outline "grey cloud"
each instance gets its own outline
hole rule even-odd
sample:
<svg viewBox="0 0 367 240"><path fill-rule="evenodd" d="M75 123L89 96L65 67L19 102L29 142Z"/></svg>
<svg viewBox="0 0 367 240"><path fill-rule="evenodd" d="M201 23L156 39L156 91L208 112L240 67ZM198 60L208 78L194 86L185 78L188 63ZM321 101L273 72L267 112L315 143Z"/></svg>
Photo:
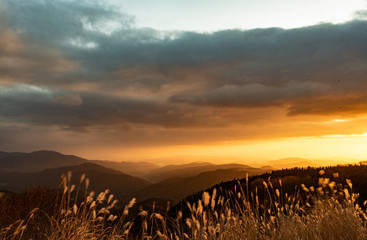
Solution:
<svg viewBox="0 0 367 240"><path fill-rule="evenodd" d="M317 115L321 115L332 114L342 116L347 116L363 114L367 111L367 93L352 94L345 92L344 94L324 96L320 96L312 99L300 99L294 102L289 106L287 116L294 116L304 114Z"/></svg>
<svg viewBox="0 0 367 240"><path fill-rule="evenodd" d="M214 114L213 108L222 109L229 106L246 108L274 106L287 106L289 115L322 113L329 105L316 110L317 103L323 99L333 99L333 104L338 105L346 101L353 95L357 100L351 101L347 111L358 111L357 102L365 99L363 94L367 89L365 81L367 60L367 21L357 20L338 25L326 24L288 30L276 28L247 30L229 30L210 33L178 32L160 32L153 29L134 29L134 18L107 6L86 1L18 1L2 0L0 4L0 16L0 81L9 81L15 84L45 86L46 91L14 89L0 95L0 110L2 117L40 124L56 124L68 127L85 127L94 125L127 123L140 124L151 124L168 127L205 126L208 118L213 119L211 124L218 126L231 122L227 113ZM73 91L73 84L97 84L97 90ZM119 27L106 34L102 25L106 21L120 23ZM110 94L113 90L132 91L135 97L120 97ZM141 91L153 92L157 98L146 100L139 98Z"/></svg>
<svg viewBox="0 0 367 240"><path fill-rule="evenodd" d="M118 12L110 6L110 7L97 1L55 1L45 0L23 1L15 1L3 0L2 7L9 13L8 16L11 27L21 34L25 38L36 43L40 43L48 45L61 46L66 44L71 39L90 40L87 38L103 35L104 22L108 21L118 23L120 28L129 28L134 22L133 16L127 14L123 14Z"/></svg>
<svg viewBox="0 0 367 240"><path fill-rule="evenodd" d="M232 30L217 32L212 34L180 33L176 39L159 43L141 44L133 52L135 56L126 55L130 58L122 61L127 68L133 65L145 66L152 71L156 71L171 78L170 81L180 80L195 81L195 78L191 79L189 77L196 74L209 83L218 86L229 84L245 84L253 82L255 78L263 84L280 84L293 78L298 78L317 81L312 78L312 74L317 74L321 69L337 68L346 61L350 61L352 54L354 62L360 60L365 61L367 56L367 48L363 43L367 36L361 33L361 29L366 29L366 22L352 22L344 25L336 25L326 24L305 28L289 30L275 29L259 29L247 31Z"/></svg>
<svg viewBox="0 0 367 240"><path fill-rule="evenodd" d="M260 29L242 32L243 36L248 36L237 49L238 53L233 53L233 60L227 59L220 63L208 64L208 71L204 71L208 80L207 88L199 90L177 93L168 98L169 102L175 102L186 103L194 105L252 107L281 106L288 107L288 115L307 114L327 114L331 112L338 112L336 108L332 108L333 105L347 105L343 111L363 112L363 108L357 107L362 103L366 103L364 93L367 89L367 85L364 80L367 73L366 69L367 63L367 49L365 43L367 39L367 25L365 21L355 21L339 25L324 24L305 28L287 30L275 29ZM332 98L334 96L333 104L318 103ZM229 48L224 51L230 55L235 48ZM350 101L351 96L356 100ZM246 50L247 43L250 47ZM318 110L314 109L318 105Z"/></svg>
<svg viewBox="0 0 367 240"><path fill-rule="evenodd" d="M292 81L280 86L268 86L257 83L250 84L242 86L227 85L202 94L188 97L184 95L182 96L179 95L170 97L169 102L186 102L197 105L207 105L205 104L220 106L235 106L250 107L269 106L284 105L284 103L293 99L304 98L312 98L313 96L317 96L322 92L326 91L328 87L317 83Z"/></svg>
<svg viewBox="0 0 367 240"><path fill-rule="evenodd" d="M163 103L153 99L145 99L141 97L123 97L109 96L99 93L93 92L85 93L67 92L48 88L44 88L28 85L15 85L17 86L0 87L0 120L17 124L22 124L26 126L50 126L59 127L64 130L77 131L88 131L89 127L96 127L100 126L121 128L127 130L144 125L161 127L166 128L202 128L223 127L239 123L244 124L264 118L262 114L256 114L243 119L244 114L251 114L244 111L240 111L232 112L225 109L217 109L213 108L203 109L199 107L194 107L176 104Z"/></svg>
<svg viewBox="0 0 367 240"><path fill-rule="evenodd" d="M82 104L83 102L83 101L80 96L80 94L78 94L66 93L66 94L54 98L53 101L57 103L73 106L78 106Z"/></svg>
<svg viewBox="0 0 367 240"><path fill-rule="evenodd" d="M366 35L362 31L366 29L366 21L355 21L340 25L324 24L304 28L287 30L274 28L270 29L257 29L245 31L237 30L229 30L212 33L176 32L164 33L149 29L137 29L133 27L133 18L104 6L85 2L35 1L30 2L6 1L7 5L10 10L9 17L12 21L14 29L22 29L22 38L27 39L31 38L35 44L42 43L43 49L47 47L60 52L63 57L72 62L78 63L80 67L68 74L55 74L51 71L47 73L43 72L39 73L38 82L60 84L74 81L76 77L81 81L94 81L100 83L110 82L119 87L152 88L156 90L162 86L182 82L205 81L209 88L227 85L242 85L256 82L268 85L282 84L294 79L301 81L320 81L314 77L323 69L336 69L341 72L340 66L347 61L365 62L367 56ZM98 31L98 23L104 20L121 22L123 26L108 34ZM81 41L95 43L96 47L84 48L69 44L71 39L81 39ZM126 77L126 73L136 69L140 70L145 74ZM93 27L86 29L86 22ZM34 61L37 53L31 53ZM330 79L322 79L321 81L330 81ZM21 16L17 13L22 12Z"/></svg>
<svg viewBox="0 0 367 240"><path fill-rule="evenodd" d="M154 100L146 100L139 98L114 97L96 93L72 93L26 85L21 86L5 87L0 88L0 115L8 120L20 123L61 126L68 129L86 128L90 126L107 125L145 124L169 127L176 127L202 125L199 121L200 117L195 118L195 113L191 110L184 111L176 106L172 106L160 103Z"/></svg>
<svg viewBox="0 0 367 240"><path fill-rule="evenodd" d="M291 81L283 85L277 86L267 86L256 83L243 86L238 86L228 85L200 94L187 93L182 95L176 95L169 98L169 102L184 103L201 106L232 107L250 108L273 107L283 107L287 109L287 116L294 116L302 114L321 115L331 114L342 115L360 114L366 112L367 100L366 87L364 82L360 89L349 90L342 85L338 80L333 85L341 84L341 87L313 82L303 82Z"/></svg>
<svg viewBox="0 0 367 240"><path fill-rule="evenodd" d="M320 115L334 114L341 115L360 114L365 112L367 104L366 84L361 82L357 84L360 88L351 89L350 86L340 83L340 78L331 84L312 82L305 82L291 81L285 84L278 86L269 86L256 83L242 86L227 85L213 90L202 93L185 93L171 96L167 101L178 103L186 103L199 106L233 107L250 108L273 107L283 107L287 109L287 115L294 116L303 114Z"/></svg>

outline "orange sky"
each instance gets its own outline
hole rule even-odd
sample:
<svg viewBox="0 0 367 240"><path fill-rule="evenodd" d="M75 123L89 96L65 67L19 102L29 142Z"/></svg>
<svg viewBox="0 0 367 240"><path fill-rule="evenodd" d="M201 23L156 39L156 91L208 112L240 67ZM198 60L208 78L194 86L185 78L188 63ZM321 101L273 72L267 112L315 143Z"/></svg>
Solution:
<svg viewBox="0 0 367 240"><path fill-rule="evenodd" d="M284 29L280 26L258 29L227 28L214 31L162 30L141 27L131 14L101 4L73 1L48 1L22 2L6 0L0 3L0 151L30 151L46 149L93 159L171 161L198 161L212 159L217 162L232 161L255 162L290 157L321 159L342 157L360 160L367 159L367 85L367 29L367 11L363 9L350 13L351 17L343 22L323 23Z"/></svg>

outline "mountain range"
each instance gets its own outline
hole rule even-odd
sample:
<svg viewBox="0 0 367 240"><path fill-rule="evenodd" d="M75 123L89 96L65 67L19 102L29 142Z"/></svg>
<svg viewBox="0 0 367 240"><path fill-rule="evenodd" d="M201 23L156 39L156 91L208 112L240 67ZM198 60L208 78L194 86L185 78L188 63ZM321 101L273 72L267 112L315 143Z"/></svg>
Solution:
<svg viewBox="0 0 367 240"><path fill-rule="evenodd" d="M205 162L200 162L198 163L193 163L178 165L171 165L165 166L151 171L145 176L151 180L157 182L165 180L176 177L192 177L204 172L213 171L218 169L222 169L245 170L252 171L255 169L247 165L239 164L235 163L229 164L213 164ZM267 169L268 170L271 168Z"/></svg>
<svg viewBox="0 0 367 240"><path fill-rule="evenodd" d="M145 162L115 162L103 160L89 160L72 155L66 155L52 151L39 151L28 153L15 152L9 153L0 151L0 190L19 192L26 188L40 186L54 189L58 188L61 175L72 171L72 184L78 185L82 174L86 175L90 180L89 190L99 192L109 189L124 204L134 196L139 201L146 201L150 199L165 199L176 202L191 194L210 187L221 182L244 178L248 174L252 176L281 168L319 166L315 162L305 159L291 158L267 162L265 166L258 165L257 167L237 163L221 164L215 164L207 162L197 162L186 164L172 164L161 167L157 164Z"/></svg>

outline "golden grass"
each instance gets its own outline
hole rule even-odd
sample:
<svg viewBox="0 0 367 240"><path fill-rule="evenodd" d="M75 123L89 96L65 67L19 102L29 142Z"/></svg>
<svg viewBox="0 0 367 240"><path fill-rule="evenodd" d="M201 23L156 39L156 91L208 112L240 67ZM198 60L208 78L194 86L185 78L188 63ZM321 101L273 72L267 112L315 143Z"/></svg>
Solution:
<svg viewBox="0 0 367 240"><path fill-rule="evenodd" d="M357 204L358 194L353 193L352 184L349 180L344 184L337 184L333 181L321 176L318 188L302 185L302 192L293 195L283 194L281 190L274 188L270 179L263 183L267 193L266 199L260 202L256 193L249 193L247 185L243 188L239 183L231 192L232 199L226 199L222 196L218 196L215 188L211 193L204 192L201 199L192 204L186 203L190 213L188 217L184 217L183 211L179 211L175 217L166 216L156 212L150 212L142 210L135 217L128 213L135 203L134 198L125 207L118 216L111 213L116 203L111 193L107 190L97 195L85 192L82 198L78 199L82 188L88 189L89 180L82 175L78 188L70 184L71 173L62 177L61 185L65 189L53 215L37 208L33 209L28 216L0 230L0 239L45 239L49 240L64 239L78 240L91 239L205 239L217 240L222 239L276 240L311 239L319 240L356 239L367 239L367 212ZM338 174L334 174L334 178L338 178Z"/></svg>

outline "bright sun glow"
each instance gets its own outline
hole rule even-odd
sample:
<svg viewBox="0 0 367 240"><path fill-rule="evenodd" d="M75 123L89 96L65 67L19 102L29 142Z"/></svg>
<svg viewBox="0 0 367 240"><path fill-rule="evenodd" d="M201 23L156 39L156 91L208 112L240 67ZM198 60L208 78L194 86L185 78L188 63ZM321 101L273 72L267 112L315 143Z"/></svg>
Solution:
<svg viewBox="0 0 367 240"><path fill-rule="evenodd" d="M124 151L123 154L128 155L133 159L154 159L158 160L170 157L171 162L174 163L176 159L182 161L198 160L203 159L222 163L228 161L228 158L232 158L236 161L248 162L256 162L260 163L268 160L272 160L290 157L299 157L313 159L331 159L337 156L346 156L352 161L356 162L367 159L367 133L362 134L340 135L329 135L318 137L306 137L290 138L274 140L266 140L258 142L248 142L240 143L236 142L219 145L200 145L176 146L157 148L145 148L141 150L135 149L131 153Z"/></svg>

